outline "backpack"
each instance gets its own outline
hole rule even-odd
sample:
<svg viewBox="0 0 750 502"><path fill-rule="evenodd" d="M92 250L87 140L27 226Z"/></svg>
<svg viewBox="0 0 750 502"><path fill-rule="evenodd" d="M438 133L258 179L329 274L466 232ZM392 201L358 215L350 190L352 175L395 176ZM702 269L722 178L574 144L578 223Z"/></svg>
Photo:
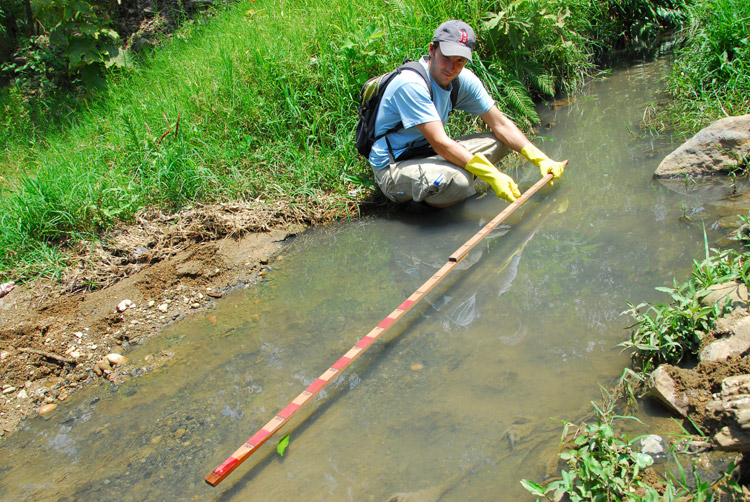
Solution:
<svg viewBox="0 0 750 502"><path fill-rule="evenodd" d="M414 71L423 78L428 88L432 100L433 92L427 72L419 62L414 61L403 64L391 72L371 78L361 88L358 112L358 121L355 132L355 147L362 156L368 160L373 143L386 135L402 129L401 122L383 134L376 137L374 133L375 129L375 124L378 108L386 88L391 81L404 70ZM450 98L452 107L455 107L459 91L458 78L454 79Z"/></svg>

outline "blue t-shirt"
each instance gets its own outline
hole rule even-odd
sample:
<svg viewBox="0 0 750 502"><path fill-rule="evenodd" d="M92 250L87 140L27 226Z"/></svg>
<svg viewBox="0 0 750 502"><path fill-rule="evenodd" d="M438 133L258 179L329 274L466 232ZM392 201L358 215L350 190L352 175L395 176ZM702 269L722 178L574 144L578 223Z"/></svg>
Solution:
<svg viewBox="0 0 750 502"><path fill-rule="evenodd" d="M387 135L395 159L409 148L427 145L428 141L417 128L417 125L438 120L445 124L451 110L450 89L446 90L441 87L430 77L433 93L433 100L424 81L416 72L406 70L402 72L390 82L381 101L375 123L375 137L402 123L403 129ZM478 77L465 67L459 75L460 85L455 108L479 116L489 111L494 103ZM377 140L373 145L369 158L372 168L378 170L389 165L390 161L386 137ZM426 56L419 61L429 72Z"/></svg>

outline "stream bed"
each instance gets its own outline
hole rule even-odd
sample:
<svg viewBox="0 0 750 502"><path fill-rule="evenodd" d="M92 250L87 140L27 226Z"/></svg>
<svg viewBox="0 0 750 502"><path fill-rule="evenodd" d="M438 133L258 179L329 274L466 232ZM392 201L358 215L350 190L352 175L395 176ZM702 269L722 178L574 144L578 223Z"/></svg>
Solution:
<svg viewBox="0 0 750 502"><path fill-rule="evenodd" d="M616 70L591 82L574 98L539 109L543 126L537 143L551 158L571 160L564 177L552 187L545 187L473 250L458 268L314 399L290 423L215 489L202 480L215 468L440 268L451 254L507 205L490 194L433 214L417 215L402 212L310 230L287 245L260 286L230 292L210 311L181 322L126 354L135 368L154 354L170 353L170 363L118 386L102 383L76 393L53 414L26 421L19 432L4 442L0 464L0 500L167 500L384 501L398 493L411 493L395 500L531 500L518 482L522 477L541 481L554 467L562 423L592 416L591 401L601 399L600 386L613 386L629 359L616 345L628 338L627 302L665 303L667 299L653 288L688 279L692 262L704 254L704 228L711 246L724 235L718 222L737 212L731 201L722 200L732 190L725 182L705 191L689 185L667 187L651 178L660 161L677 146L669 135L655 135L640 127L646 111L661 99L659 80L670 70L669 60L661 59ZM530 165L510 171L523 190L539 179L538 170ZM283 456L276 453L276 442L289 432L291 441Z"/></svg>

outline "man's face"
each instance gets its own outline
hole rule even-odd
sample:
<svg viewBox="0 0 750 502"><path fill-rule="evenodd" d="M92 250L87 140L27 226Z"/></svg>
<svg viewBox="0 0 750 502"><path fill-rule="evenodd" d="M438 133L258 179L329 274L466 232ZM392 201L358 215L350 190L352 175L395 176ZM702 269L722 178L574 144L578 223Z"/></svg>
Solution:
<svg viewBox="0 0 750 502"><path fill-rule="evenodd" d="M439 47L435 47L431 42L429 52L430 58L429 63L430 73L432 77L441 87L446 88L457 77L468 61L467 59L461 56L444 56Z"/></svg>

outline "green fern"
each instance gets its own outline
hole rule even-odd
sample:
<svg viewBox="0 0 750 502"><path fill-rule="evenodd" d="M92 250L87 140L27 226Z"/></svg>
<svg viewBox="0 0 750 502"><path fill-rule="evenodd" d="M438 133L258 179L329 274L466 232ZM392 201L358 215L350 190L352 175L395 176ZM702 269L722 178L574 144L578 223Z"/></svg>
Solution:
<svg viewBox="0 0 750 502"><path fill-rule="evenodd" d="M510 107L514 112L516 120L525 119L531 124L538 123L540 119L534 107L534 103L529 96L523 83L518 80L512 79L505 83L503 90L505 96Z"/></svg>

